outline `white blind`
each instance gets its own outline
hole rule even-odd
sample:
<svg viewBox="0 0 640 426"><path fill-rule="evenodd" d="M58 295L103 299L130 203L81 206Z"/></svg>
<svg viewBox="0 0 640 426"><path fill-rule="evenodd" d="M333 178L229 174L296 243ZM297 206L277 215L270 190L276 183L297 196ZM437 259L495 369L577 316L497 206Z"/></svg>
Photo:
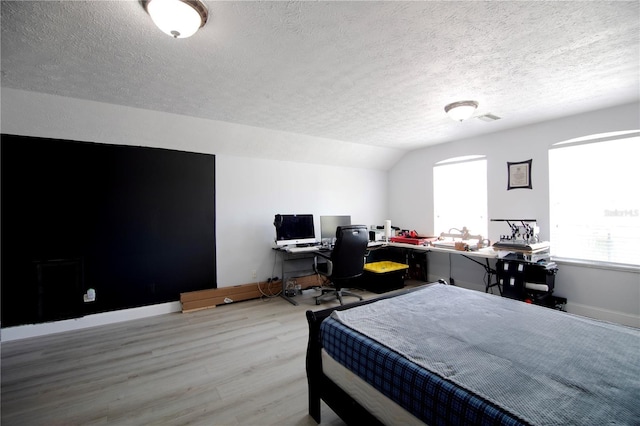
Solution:
<svg viewBox="0 0 640 426"><path fill-rule="evenodd" d="M632 265L640 265L640 138L637 132L618 139L554 147L549 151L550 213L550 238L553 255L566 258Z"/></svg>
<svg viewBox="0 0 640 426"><path fill-rule="evenodd" d="M481 235L487 239L487 183L486 158L474 160L435 165L433 169L434 195L434 231L436 236L443 232L447 232L451 229L462 229L465 225L471 235Z"/></svg>

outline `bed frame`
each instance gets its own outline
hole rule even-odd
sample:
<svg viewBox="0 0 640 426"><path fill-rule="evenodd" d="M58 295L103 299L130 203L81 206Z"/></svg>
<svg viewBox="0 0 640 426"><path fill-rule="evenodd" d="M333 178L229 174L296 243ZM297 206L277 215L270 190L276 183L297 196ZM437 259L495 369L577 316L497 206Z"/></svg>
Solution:
<svg viewBox="0 0 640 426"><path fill-rule="evenodd" d="M320 326L323 320L329 316L335 309L339 311L406 294L423 288L431 284L420 286L367 300L355 302L314 312L309 310L305 312L309 327L309 340L307 349L306 366L308 385L309 414L317 423L321 423L321 400L325 402L346 424L353 424L382 425L380 421L345 392L323 373L321 357L321 351L322 347L320 335Z"/></svg>

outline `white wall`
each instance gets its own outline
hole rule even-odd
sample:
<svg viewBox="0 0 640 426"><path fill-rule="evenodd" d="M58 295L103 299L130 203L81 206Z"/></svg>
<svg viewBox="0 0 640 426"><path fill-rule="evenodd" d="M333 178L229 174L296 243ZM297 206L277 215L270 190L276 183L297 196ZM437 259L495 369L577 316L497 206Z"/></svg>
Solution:
<svg viewBox="0 0 640 426"><path fill-rule="evenodd" d="M433 189L432 166L440 160L464 155L479 154L487 156L488 212L489 218L533 218L538 220L543 240L549 240L549 208L548 149L553 143L591 134L640 128L640 104L634 103L482 136L434 146L412 152L399 161L389 172L389 215L392 221L426 235L438 235L442 230L433 230ZM587 268L579 266L562 264L556 279L556 294L569 298L568 311L640 327L640 273L634 272ZM532 189L518 189L507 191L507 162L522 161L532 159ZM453 275L458 278L457 282L472 288L482 288L483 268L459 256L453 256ZM431 279L449 278L449 255L430 255L429 274ZM494 241L509 230L497 221L489 225L489 238ZM636 171L630 171L633 175L638 183ZM627 182L634 190L638 188ZM410 209L406 204L410 198Z"/></svg>
<svg viewBox="0 0 640 426"><path fill-rule="evenodd" d="M279 259L271 248L275 238L274 214L314 213L316 236L320 238L320 215L351 215L353 224L383 224L386 213L387 183L386 172L379 171L256 159L243 157L217 156L216 194L216 210L218 286L226 286L254 281L251 272L257 271L259 281L274 276L281 277ZM274 268L274 260L278 261Z"/></svg>
<svg viewBox="0 0 640 426"><path fill-rule="evenodd" d="M104 143L155 147L203 153L235 155L277 160L285 158L290 161L356 168L387 170L405 153L401 150L371 146L254 127L245 125L198 118L33 92L2 88L0 124L4 133Z"/></svg>

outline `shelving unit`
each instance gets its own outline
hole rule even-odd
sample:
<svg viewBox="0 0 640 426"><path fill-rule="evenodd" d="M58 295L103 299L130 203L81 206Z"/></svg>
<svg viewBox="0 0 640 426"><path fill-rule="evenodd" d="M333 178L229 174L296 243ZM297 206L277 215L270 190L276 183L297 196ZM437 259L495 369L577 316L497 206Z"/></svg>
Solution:
<svg viewBox="0 0 640 426"><path fill-rule="evenodd" d="M564 310L565 298L553 296L553 292L555 284L555 279L558 269L554 262L543 260L536 262L532 262L521 259L505 259L499 259L496 263L496 273L498 282L502 288L502 296L556 309Z"/></svg>

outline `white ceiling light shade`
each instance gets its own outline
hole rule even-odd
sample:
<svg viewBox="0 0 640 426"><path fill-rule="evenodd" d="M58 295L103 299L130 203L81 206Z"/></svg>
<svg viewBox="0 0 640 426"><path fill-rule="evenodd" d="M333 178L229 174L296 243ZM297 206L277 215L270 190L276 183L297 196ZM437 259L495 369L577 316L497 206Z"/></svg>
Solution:
<svg viewBox="0 0 640 426"><path fill-rule="evenodd" d="M471 117L475 111L478 106L478 101L466 100L468 101L462 101L454 102L445 106L445 112L453 119L457 121L462 121Z"/></svg>
<svg viewBox="0 0 640 426"><path fill-rule="evenodd" d="M165 33L175 38L186 38L191 36L208 21L208 12L207 8L203 2L199 0L148 0L146 3L146 9L155 24Z"/></svg>

